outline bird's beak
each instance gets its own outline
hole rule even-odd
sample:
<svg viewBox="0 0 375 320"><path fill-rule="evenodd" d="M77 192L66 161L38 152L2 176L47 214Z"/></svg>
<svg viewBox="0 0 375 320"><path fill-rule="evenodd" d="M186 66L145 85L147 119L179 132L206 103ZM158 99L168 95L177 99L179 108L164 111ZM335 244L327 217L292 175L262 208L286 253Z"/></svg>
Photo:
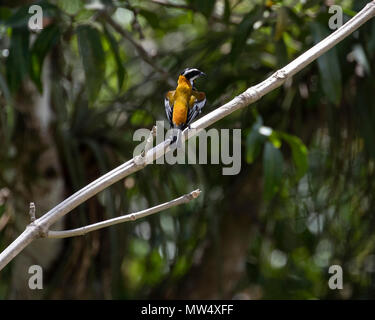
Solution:
<svg viewBox="0 0 375 320"><path fill-rule="evenodd" d="M206 75L203 71L202 73L201 71L200 76L206 76Z"/></svg>

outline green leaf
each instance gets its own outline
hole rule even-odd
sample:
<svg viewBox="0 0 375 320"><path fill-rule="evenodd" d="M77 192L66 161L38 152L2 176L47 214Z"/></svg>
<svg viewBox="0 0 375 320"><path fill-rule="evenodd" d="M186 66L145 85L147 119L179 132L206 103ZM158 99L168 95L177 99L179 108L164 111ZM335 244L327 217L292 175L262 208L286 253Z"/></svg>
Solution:
<svg viewBox="0 0 375 320"><path fill-rule="evenodd" d="M278 134L274 131L271 132L273 133L269 136L269 140L274 146L274 147L279 149L281 147L282 143Z"/></svg>
<svg viewBox="0 0 375 320"><path fill-rule="evenodd" d="M110 33L106 27L104 27L104 32L108 40L117 65L117 72L118 86L118 90L120 91L123 85L125 74L125 70L122 61L121 57L120 57L118 44L116 40L112 34Z"/></svg>
<svg viewBox="0 0 375 320"><path fill-rule="evenodd" d="M306 1L303 5L303 9L306 10L313 7L314 6L319 5L321 1L322 0L308 0L310 1Z"/></svg>
<svg viewBox="0 0 375 320"><path fill-rule="evenodd" d="M6 26L14 28L19 27L24 27L28 25L28 21L31 15L28 13L29 7L30 6L24 6L20 8L12 15L6 20Z"/></svg>
<svg viewBox="0 0 375 320"><path fill-rule="evenodd" d="M88 93L88 98L90 103L93 103L96 99L98 95L105 76L105 58L104 51L102 45L99 31L93 27L88 25L82 25L77 28L78 43L79 51L82 61L85 74Z"/></svg>
<svg viewBox="0 0 375 320"><path fill-rule="evenodd" d="M303 24L304 24L304 19L295 12L293 8L289 7L283 7L285 8L287 12L288 18L290 18L291 22L300 26Z"/></svg>
<svg viewBox="0 0 375 320"><path fill-rule="evenodd" d="M351 8L343 8L343 10L344 14L350 17L354 17L358 12L355 11L350 9Z"/></svg>
<svg viewBox="0 0 375 320"><path fill-rule="evenodd" d="M50 50L54 47L58 40L60 36L60 31L58 25L52 24L42 30L38 37L35 41L31 50L31 68L30 75L32 80L38 88L41 93L42 91L41 74L42 72L43 62L46 56Z"/></svg>
<svg viewBox="0 0 375 320"><path fill-rule="evenodd" d="M152 124L153 120L153 119L147 111L143 110L136 110L132 115L130 119L130 123L134 126L146 126Z"/></svg>
<svg viewBox="0 0 375 320"><path fill-rule="evenodd" d="M336 48L333 48L324 54L317 60L321 78L322 87L323 91L330 102L336 105L338 105L341 99L342 91L342 84L341 86L342 79L340 67L337 54ZM326 27L321 25L320 23L314 22L312 25L312 33L314 38L314 42L317 43L327 36L329 33Z"/></svg>
<svg viewBox="0 0 375 320"><path fill-rule="evenodd" d="M288 27L290 24L288 13L288 9L285 7L280 7L277 11L277 15L275 28L275 32L274 37L276 41L280 40L284 32Z"/></svg>
<svg viewBox="0 0 375 320"><path fill-rule="evenodd" d="M253 163L260 153L262 144L263 144L266 139L267 138L259 133L259 129L262 125L262 119L259 117L256 122L253 126L250 132L247 136L246 141L246 160L249 164Z"/></svg>
<svg viewBox="0 0 375 320"><path fill-rule="evenodd" d="M308 152L307 148L301 140L301 139L295 136L284 133L279 133L282 139L284 139L289 145L292 151L292 153L293 161L296 167L297 175L296 173L297 180L298 180L303 177L303 175L307 172L308 168Z"/></svg>
<svg viewBox="0 0 375 320"><path fill-rule="evenodd" d="M16 92L20 86L24 77L28 74L29 68L30 57L29 48L29 31L25 28L13 28L10 43L9 55L6 61L6 70L8 86L11 92L12 93Z"/></svg>
<svg viewBox="0 0 375 320"><path fill-rule="evenodd" d="M139 9L139 14L143 16L154 30L160 28L160 21L158 15L151 11L143 9Z"/></svg>
<svg viewBox="0 0 375 320"><path fill-rule="evenodd" d="M199 0L189 0L190 4L198 11L205 15L206 17L210 17L214 9L216 0L203 0L205 1Z"/></svg>
<svg viewBox="0 0 375 320"><path fill-rule="evenodd" d="M12 15L12 13L10 9L6 7L0 7L0 24L5 23L8 18Z"/></svg>
<svg viewBox="0 0 375 320"><path fill-rule="evenodd" d="M79 0L58 0L57 5L65 12L70 15L75 15L84 7L82 2Z"/></svg>
<svg viewBox="0 0 375 320"><path fill-rule="evenodd" d="M286 45L283 38L278 39L280 40L275 41L275 49L276 57L278 64L278 66L283 66L287 64L288 60L287 46Z"/></svg>
<svg viewBox="0 0 375 320"><path fill-rule="evenodd" d="M260 13L259 8L253 10L244 16L244 17L241 22L238 26L235 32L231 53L231 55L232 59L236 58L242 51L244 49L247 39L253 30L253 26L256 21L260 19Z"/></svg>
<svg viewBox="0 0 375 320"><path fill-rule="evenodd" d="M266 200L269 200L279 191L282 180L283 170L283 157L281 151L273 146L272 142L266 142L264 150L263 160L264 180L264 196Z"/></svg>
<svg viewBox="0 0 375 320"><path fill-rule="evenodd" d="M6 117L7 127L7 137L9 141L15 130L15 112L14 108L12 104L7 104L5 108Z"/></svg>

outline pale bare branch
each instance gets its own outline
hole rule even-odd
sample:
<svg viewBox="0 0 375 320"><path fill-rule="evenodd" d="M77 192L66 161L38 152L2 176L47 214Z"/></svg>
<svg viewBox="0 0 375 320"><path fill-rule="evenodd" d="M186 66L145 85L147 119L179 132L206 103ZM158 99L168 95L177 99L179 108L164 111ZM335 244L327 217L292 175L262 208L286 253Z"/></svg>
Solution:
<svg viewBox="0 0 375 320"><path fill-rule="evenodd" d="M180 197L165 203L134 213L121 216L103 221L71 230L57 231L51 230L47 232L46 237L49 238L64 238L84 235L90 232L114 225L130 221L134 221L141 218L151 215L178 205L186 203L196 198L200 195L201 191L198 189L191 192Z"/></svg>

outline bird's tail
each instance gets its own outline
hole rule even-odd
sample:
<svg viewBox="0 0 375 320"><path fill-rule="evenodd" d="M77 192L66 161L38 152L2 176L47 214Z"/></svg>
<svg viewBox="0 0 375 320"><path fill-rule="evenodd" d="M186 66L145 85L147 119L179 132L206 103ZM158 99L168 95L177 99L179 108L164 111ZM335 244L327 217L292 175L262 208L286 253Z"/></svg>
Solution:
<svg viewBox="0 0 375 320"><path fill-rule="evenodd" d="M172 133L172 137L171 144L174 144L175 142L176 148L182 148L182 136L183 128L184 127L180 126L178 127L173 128Z"/></svg>

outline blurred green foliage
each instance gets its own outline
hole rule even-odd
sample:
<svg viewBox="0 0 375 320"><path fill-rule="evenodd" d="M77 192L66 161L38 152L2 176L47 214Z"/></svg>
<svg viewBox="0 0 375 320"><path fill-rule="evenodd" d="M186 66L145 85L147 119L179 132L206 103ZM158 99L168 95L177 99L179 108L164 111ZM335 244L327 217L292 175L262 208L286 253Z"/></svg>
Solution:
<svg viewBox="0 0 375 320"><path fill-rule="evenodd" d="M210 256L205 253L206 244L210 242L219 253L223 249L223 228L243 215L250 216L246 251L243 258L246 263L245 272L232 291L215 292L217 297L273 298L303 299L308 298L373 298L375 291L374 216L375 99L371 96L375 88L375 21L371 20L355 33L275 90L250 107L234 113L215 124L215 128L242 128L242 170L238 176L221 176L221 165L152 165L102 192L97 198L79 207L65 221L66 227L74 227L142 209L171 199L199 187L203 192L200 198L188 204L136 222L109 228L83 238L67 239L47 278L48 283L45 298L56 297L126 298L175 297L169 292L184 291L184 283ZM27 26L29 1L6 1L0 7L0 189L8 188L14 201L28 202L17 187L19 180L27 188L38 179L33 168L39 160L35 154L22 154L24 137L28 134L26 112L18 107L18 99L25 94L25 85L32 86L36 95L44 92L42 71L47 57L51 59L50 69L51 106L55 116L51 125L51 139L57 148L67 196L131 157L134 148L133 133L138 128L150 128L158 120L165 120L163 101L164 93L172 88L180 71L187 67L199 67L208 77L197 80L197 87L208 95L204 113L210 112L250 86L259 82L318 42L330 33L328 7L325 1L260 1L230 0L142 1L138 0L89 2L77 0L52 1L36 1L44 10L44 29L40 32L30 31ZM0 198L0 250L16 236L11 218L1 229L4 215L11 216L7 203ZM328 288L328 266L339 263L344 269L344 290L333 291ZM344 10L344 22L363 7L367 1L336 1ZM11 267L0 276L0 298L11 295ZM85 293L74 291L78 281L84 281ZM84 265L77 250L83 255L88 251L90 263ZM92 254L93 238L99 241L99 250ZM226 261L221 261L211 273L219 273ZM84 280L75 275L86 267ZM224 289L228 280L224 276L220 280ZM239 243L228 243L235 248Z"/></svg>

